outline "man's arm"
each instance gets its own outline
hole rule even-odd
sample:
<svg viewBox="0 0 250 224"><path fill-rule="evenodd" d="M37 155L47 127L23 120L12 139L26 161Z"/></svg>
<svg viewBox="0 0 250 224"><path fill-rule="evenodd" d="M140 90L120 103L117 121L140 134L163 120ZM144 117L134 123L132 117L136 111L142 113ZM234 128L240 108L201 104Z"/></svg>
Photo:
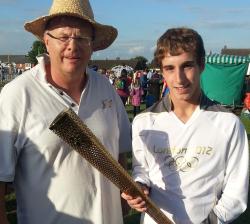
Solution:
<svg viewBox="0 0 250 224"><path fill-rule="evenodd" d="M0 223L3 224L9 224L8 220L7 219L5 207L5 198L4 200L5 192L5 183L1 182L0 183Z"/></svg>
<svg viewBox="0 0 250 224"><path fill-rule="evenodd" d="M119 153L119 158L118 160L122 167L127 171L128 167L127 166L127 158L126 153L121 153L120 155ZM129 213L130 209L130 208L124 199L125 198L121 198L122 211L123 215L124 216L125 216Z"/></svg>

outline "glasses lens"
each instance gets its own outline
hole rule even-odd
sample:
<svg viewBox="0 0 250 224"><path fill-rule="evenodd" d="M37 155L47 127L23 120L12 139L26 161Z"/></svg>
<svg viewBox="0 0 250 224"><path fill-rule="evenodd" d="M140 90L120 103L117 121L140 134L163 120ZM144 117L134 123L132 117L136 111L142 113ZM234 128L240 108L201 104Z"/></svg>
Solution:
<svg viewBox="0 0 250 224"><path fill-rule="evenodd" d="M79 44L86 46L90 46L91 40L90 38L86 37L77 37L65 36L57 37L51 34L52 33L46 33L52 38L58 40L64 43L65 44L67 44L71 41L69 40L74 40Z"/></svg>

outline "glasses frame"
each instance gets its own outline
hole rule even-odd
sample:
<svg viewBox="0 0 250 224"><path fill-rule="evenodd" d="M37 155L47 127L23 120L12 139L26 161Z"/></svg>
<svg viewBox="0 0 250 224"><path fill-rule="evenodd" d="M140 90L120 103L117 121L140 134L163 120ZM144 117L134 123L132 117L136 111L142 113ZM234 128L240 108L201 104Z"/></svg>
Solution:
<svg viewBox="0 0 250 224"><path fill-rule="evenodd" d="M48 32L46 32L47 35L52 38L58 40L63 43L66 44L68 44L71 40L75 40L78 43L85 44L83 45L90 46L92 42L92 39L89 37L75 37L69 36L57 37ZM84 42L85 41L87 42Z"/></svg>

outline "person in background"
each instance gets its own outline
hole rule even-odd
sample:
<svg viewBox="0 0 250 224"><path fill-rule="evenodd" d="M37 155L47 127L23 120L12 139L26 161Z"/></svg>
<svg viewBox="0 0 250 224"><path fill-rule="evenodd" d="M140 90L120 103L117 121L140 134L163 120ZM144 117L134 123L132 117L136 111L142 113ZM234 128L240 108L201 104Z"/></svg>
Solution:
<svg viewBox="0 0 250 224"><path fill-rule="evenodd" d="M150 89L148 89L147 94L145 98L145 102L146 108L148 108L152 106L156 101L156 98L152 92L152 90Z"/></svg>
<svg viewBox="0 0 250 224"><path fill-rule="evenodd" d="M128 83L127 78L128 73L126 69L122 69L121 72L120 77L116 79L115 84L116 89L117 93L120 97L124 105L124 107L126 103L129 95Z"/></svg>
<svg viewBox="0 0 250 224"><path fill-rule="evenodd" d="M155 71L155 72L152 76L150 80L148 80L148 92L153 95L154 95L155 101L155 102L159 100L161 95L160 92L161 94L161 88L163 84L162 77L158 72L159 71Z"/></svg>
<svg viewBox="0 0 250 224"><path fill-rule="evenodd" d="M136 115L136 114L140 113L140 107L142 99L143 94L143 90L141 86L140 85L140 79L134 79L136 80L132 83L131 88L130 95L132 98L133 112L134 118Z"/></svg>
<svg viewBox="0 0 250 224"><path fill-rule="evenodd" d="M153 77L152 76L155 72L155 70L150 71L152 70L147 70L147 80L149 80Z"/></svg>
<svg viewBox="0 0 250 224"><path fill-rule="evenodd" d="M140 85L143 90L143 92L142 101L145 102L145 98L147 94L147 85L148 87L147 72L148 70L146 69L142 74L140 78Z"/></svg>
<svg viewBox="0 0 250 224"><path fill-rule="evenodd" d="M114 27L97 23L88 0L54 0L48 15L39 18L25 24L25 29L33 34L45 43L48 54L45 54L38 58L38 64L3 87L0 96L0 200L0 224L7 224L4 203L4 191L6 183L13 183L15 189L17 204L17 224L123 224L120 193L118 189L100 173L49 129L50 124L60 112L68 108L72 109L97 137L116 160L125 161L124 152L130 151L130 123L123 105L119 97L107 78L92 70L87 67L93 52L104 49L111 45L117 36L117 31Z"/></svg>
<svg viewBox="0 0 250 224"><path fill-rule="evenodd" d="M141 79L140 78L142 74L142 71L140 70L136 71L135 71L133 75L133 80L137 79Z"/></svg>
<svg viewBox="0 0 250 224"><path fill-rule="evenodd" d="M163 83L163 85L161 93L161 99L163 97L169 93L169 89L165 80L164 78Z"/></svg>
<svg viewBox="0 0 250 224"><path fill-rule="evenodd" d="M112 86L114 86L116 77L115 76L114 72L112 71L110 71L109 77L109 81Z"/></svg>
<svg viewBox="0 0 250 224"><path fill-rule="evenodd" d="M176 224L216 224L229 223L236 219L247 207L249 176L249 152L247 135L243 125L238 117L207 97L202 91L200 85L201 74L205 66L205 51L202 38L195 30L187 28L173 28L166 31L158 40L154 58L158 62L169 89L169 93L145 112L138 115L134 118L132 131L133 159L133 179L141 184L144 193L149 195L162 211ZM130 206L140 212L145 212L147 207L141 198L122 193L122 197L127 200ZM149 224L155 223L149 215L143 213L140 223Z"/></svg>

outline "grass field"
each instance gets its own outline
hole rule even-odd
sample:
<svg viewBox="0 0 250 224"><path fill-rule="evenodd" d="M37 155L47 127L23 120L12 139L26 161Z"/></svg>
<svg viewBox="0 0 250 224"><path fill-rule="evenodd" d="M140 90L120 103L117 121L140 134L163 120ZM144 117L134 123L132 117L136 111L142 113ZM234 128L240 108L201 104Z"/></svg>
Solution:
<svg viewBox="0 0 250 224"><path fill-rule="evenodd" d="M15 194L13 193L9 193L11 194L6 195L6 201L7 213L10 224L15 224L17 223L16 218L16 207ZM131 209L128 215L124 217L124 224L138 224L140 219L140 214L132 210ZM235 221L234 220L233 224L250 224L250 208L248 207L246 211ZM244 124L248 134L248 139L250 139L250 118L244 117L246 116L241 116L241 119ZM126 110L127 110L130 121L133 119L132 108L131 106L126 106ZM128 156L128 163L130 170L131 168L131 153L128 153L127 158ZM142 105L141 109L143 110L145 109L145 105ZM249 193L248 201L250 202L250 195Z"/></svg>

